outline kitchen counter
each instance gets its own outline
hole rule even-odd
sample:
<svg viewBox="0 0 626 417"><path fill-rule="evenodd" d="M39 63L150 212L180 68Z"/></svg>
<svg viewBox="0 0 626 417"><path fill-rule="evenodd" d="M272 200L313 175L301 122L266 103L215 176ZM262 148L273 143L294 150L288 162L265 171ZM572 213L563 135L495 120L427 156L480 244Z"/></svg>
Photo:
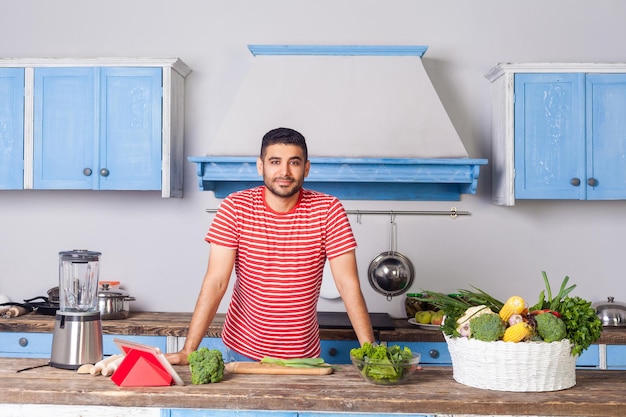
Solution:
<svg viewBox="0 0 626 417"><path fill-rule="evenodd" d="M364 413L399 413L499 415L598 416L622 416L626 407L626 371L577 370L577 385L564 391L536 393L519 393L484 390L470 387L454 382L451 368L426 368L416 373L406 385L384 386L374 385L364 382L350 365L342 365L333 375L317 376L267 375L226 375L223 382L207 385L190 385L190 372L186 366L175 367L186 386L122 388L117 386L108 377L80 375L73 371L45 367L17 373L20 368L41 364L41 359L0 358L0 404L38 404L131 407L222 409L237 410L280 410Z"/></svg>
<svg viewBox="0 0 626 417"><path fill-rule="evenodd" d="M47 367L16 373L18 369L42 364L42 359L0 358L0 404L35 404L130 407L313 411L433 414L589 416L622 416L626 406L626 370L577 370L577 385L567 390L545 393L515 393L483 390L465 386L454 381L451 367L426 367L415 375L408 385L396 386L378 386L363 382L351 366L342 364L332 376L284 376L228 375L222 383L205 386L190 386L190 375L187 366L175 367L187 385L166 387L119 388L107 378L79 375L75 372ZM132 312L128 319L102 321L104 334L185 337L192 313ZM394 319L395 330L378 330L375 335L381 340L403 342L444 342L441 332L421 329L402 319ZM54 317L30 313L20 317L0 320L0 332L18 332L49 333L53 331ZM626 328L606 328L597 344L626 345ZM321 338L332 340L353 340L357 337L351 329L321 329ZM219 314L206 332L208 337L220 337L224 316Z"/></svg>
<svg viewBox="0 0 626 417"><path fill-rule="evenodd" d="M153 335L172 336L186 336L192 313L144 312L131 312L128 318L123 320L102 320L103 334ZM378 330L374 333L377 339L388 341L417 342L444 342L441 331L425 330L409 323L404 319L392 319L395 330ZM54 317L31 313L26 315L9 319L0 319L0 332L52 332L54 325ZM626 345L626 327L604 328L598 344L615 344ZM352 329L320 329L322 339L341 340L355 340L356 336ZM218 314L207 330L207 337L220 337L224 319L224 314Z"/></svg>

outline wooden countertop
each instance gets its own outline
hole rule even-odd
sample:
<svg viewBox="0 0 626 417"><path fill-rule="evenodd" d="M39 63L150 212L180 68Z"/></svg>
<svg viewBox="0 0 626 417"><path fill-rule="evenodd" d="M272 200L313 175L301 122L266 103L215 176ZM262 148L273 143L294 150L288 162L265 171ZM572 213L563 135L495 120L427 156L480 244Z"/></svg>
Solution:
<svg viewBox="0 0 626 417"><path fill-rule="evenodd" d="M148 312L131 312L128 318L123 320L102 320L103 333L108 334L182 336L186 336L192 313ZM444 339L440 331L424 330L403 319L393 319L395 330L384 330L376 331L376 336L378 340L413 342L443 342ZM52 332L54 325L54 317L30 313L26 315L9 319L0 318L0 332ZM598 343L603 344L626 344L626 327L604 328ZM355 340L356 336L352 329L321 329L322 339L341 340ZM224 318L224 314L218 314L211 324L207 332L207 337L220 337Z"/></svg>
<svg viewBox="0 0 626 417"><path fill-rule="evenodd" d="M407 384L391 386L372 385L362 380L352 366L342 365L333 375L319 376L266 375L226 375L223 382L207 385L190 385L190 372L186 366L175 367L186 386L122 388L106 377L77 374L73 371L46 367L16 373L18 369L43 363L41 359L0 358L0 404L63 404L99 406L259 410L275 410L392 413L462 414L487 415L623 416L626 405L626 371L577 370L577 385L564 391L535 393L503 392L473 388L454 382L451 368L427 368L417 372Z"/></svg>

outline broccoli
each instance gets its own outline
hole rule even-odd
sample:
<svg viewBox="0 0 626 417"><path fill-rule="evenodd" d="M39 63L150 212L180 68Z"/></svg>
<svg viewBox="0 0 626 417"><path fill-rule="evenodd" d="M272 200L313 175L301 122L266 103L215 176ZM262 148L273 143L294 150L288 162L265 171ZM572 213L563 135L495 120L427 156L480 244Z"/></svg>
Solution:
<svg viewBox="0 0 626 417"><path fill-rule="evenodd" d="M488 313L475 317L470 320L470 325L471 337L486 342L496 341L502 338L507 327L498 314L492 313Z"/></svg>
<svg viewBox="0 0 626 417"><path fill-rule="evenodd" d="M549 342L559 341L567 337L567 331L565 323L562 319L549 312L545 312L535 316L536 323L536 330L540 337L546 342L551 343Z"/></svg>
<svg viewBox="0 0 626 417"><path fill-rule="evenodd" d="M350 354L354 359L366 362L365 366L361 370L364 376L383 382L391 382L400 379L405 371L403 365L413 358L413 352L407 347L402 348L397 345L386 346L384 345L376 345L366 342L362 347L351 349Z"/></svg>
<svg viewBox="0 0 626 417"><path fill-rule="evenodd" d="M189 362L191 373L192 384L203 384L220 382L223 379L225 366L221 352L216 349L209 349L205 347L201 347L201 348L189 354L187 358Z"/></svg>

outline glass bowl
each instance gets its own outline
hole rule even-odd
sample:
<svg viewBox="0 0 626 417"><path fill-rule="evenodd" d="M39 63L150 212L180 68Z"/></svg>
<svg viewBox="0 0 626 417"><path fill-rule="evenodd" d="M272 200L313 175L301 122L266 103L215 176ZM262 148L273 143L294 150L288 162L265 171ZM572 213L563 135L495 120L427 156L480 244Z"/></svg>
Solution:
<svg viewBox="0 0 626 417"><path fill-rule="evenodd" d="M420 358L420 354L414 353L412 358L404 363L394 365L387 363L382 364L365 360L360 360L351 356L351 360L356 369L361 377L366 381L373 384L384 385L390 385L406 383L416 370L419 364Z"/></svg>

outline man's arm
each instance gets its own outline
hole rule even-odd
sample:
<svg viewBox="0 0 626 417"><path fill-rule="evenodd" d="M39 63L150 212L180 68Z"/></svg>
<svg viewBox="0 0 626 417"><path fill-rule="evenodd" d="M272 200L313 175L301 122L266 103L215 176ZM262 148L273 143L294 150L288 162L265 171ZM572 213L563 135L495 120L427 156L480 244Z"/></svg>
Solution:
<svg viewBox="0 0 626 417"><path fill-rule="evenodd" d="M196 350L206 334L206 332L216 313L220 303L227 289L234 264L236 255L236 250L213 244L211 244L207 270L204 277L200 292L198 296L184 345L181 351L174 353L166 354L166 357L170 363L183 365L188 364L187 355Z"/></svg>
<svg viewBox="0 0 626 417"><path fill-rule="evenodd" d="M372 327L366 304L361 289L357 268L355 251L352 250L329 260L334 281L341 297L344 303L350 320L361 345L366 342L374 343L375 341Z"/></svg>

